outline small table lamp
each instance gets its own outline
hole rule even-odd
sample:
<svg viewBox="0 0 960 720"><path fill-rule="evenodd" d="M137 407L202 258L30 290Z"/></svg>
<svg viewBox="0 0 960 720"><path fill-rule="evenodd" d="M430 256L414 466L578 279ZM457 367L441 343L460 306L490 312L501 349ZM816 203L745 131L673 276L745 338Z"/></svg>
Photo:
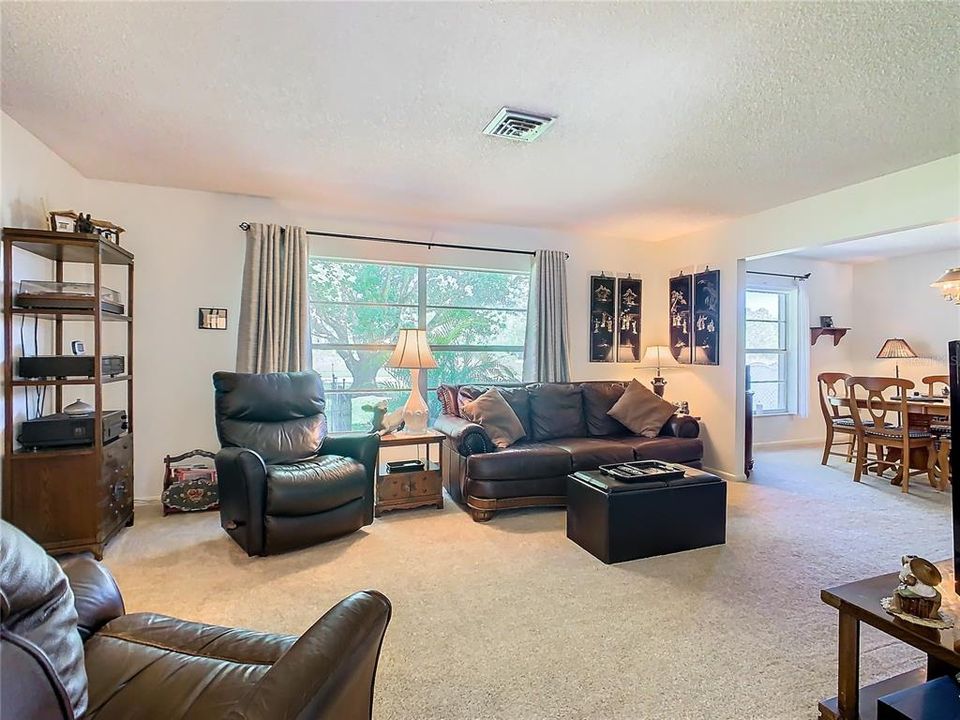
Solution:
<svg viewBox="0 0 960 720"><path fill-rule="evenodd" d="M387 367L411 369L411 391L403 410L404 432L412 434L422 433L426 431L429 413L427 405L420 389L419 377L421 369L431 369L439 366L432 355L425 329L408 328L399 330L399 337L395 350L386 363Z"/></svg>
<svg viewBox="0 0 960 720"><path fill-rule="evenodd" d="M909 344L903 338L891 338L886 340L878 353L876 357L882 359L905 359L918 357ZM896 362L895 367L896 377L899 378L899 364Z"/></svg>
<svg viewBox="0 0 960 720"><path fill-rule="evenodd" d="M649 346L646 350L642 359L641 359L639 367L644 368L656 368L657 374L651 382L655 393L659 396L663 397L666 381L660 374L661 369L668 368L679 367L679 364L667 346Z"/></svg>

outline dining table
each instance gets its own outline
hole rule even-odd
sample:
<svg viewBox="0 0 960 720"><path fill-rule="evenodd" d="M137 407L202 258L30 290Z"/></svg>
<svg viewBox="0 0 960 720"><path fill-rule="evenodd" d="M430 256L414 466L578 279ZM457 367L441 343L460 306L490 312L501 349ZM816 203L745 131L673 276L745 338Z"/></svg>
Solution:
<svg viewBox="0 0 960 720"><path fill-rule="evenodd" d="M930 430L931 425L935 422L949 423L951 415L950 397L944 396L912 395L907 397L907 426L912 429ZM923 448L910 448L910 469L925 470L928 462L927 450ZM900 396L891 396L884 399L883 408L889 412L898 413L903 410ZM830 404L836 407L849 409L852 405L849 398L836 396L829 398ZM857 408L866 409L872 405L875 409L879 409L877 401L868 402L866 398L857 398ZM898 448L888 448L886 459L890 461L899 460L901 452ZM899 470L890 483L898 485L903 481Z"/></svg>

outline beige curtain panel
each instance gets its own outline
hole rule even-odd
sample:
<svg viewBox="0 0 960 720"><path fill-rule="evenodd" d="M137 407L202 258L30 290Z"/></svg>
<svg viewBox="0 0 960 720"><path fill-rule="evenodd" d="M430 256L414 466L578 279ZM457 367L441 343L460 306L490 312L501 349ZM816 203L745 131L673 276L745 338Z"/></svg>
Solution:
<svg viewBox="0 0 960 720"><path fill-rule="evenodd" d="M531 275L526 338L523 368L523 378L525 382L569 382L569 344L566 266L566 255L563 251L547 250L536 250Z"/></svg>
<svg viewBox="0 0 960 720"><path fill-rule="evenodd" d="M246 234L246 253L243 280L237 355L237 371L261 373L298 371L310 368L310 339L308 321L307 277L308 245L304 228L264 224L251 224Z"/></svg>

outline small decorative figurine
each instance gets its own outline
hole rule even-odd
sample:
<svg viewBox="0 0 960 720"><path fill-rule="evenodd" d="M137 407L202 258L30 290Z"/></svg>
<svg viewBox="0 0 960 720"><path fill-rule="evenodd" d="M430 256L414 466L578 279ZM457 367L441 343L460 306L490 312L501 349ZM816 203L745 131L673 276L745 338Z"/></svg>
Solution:
<svg viewBox="0 0 960 720"><path fill-rule="evenodd" d="M937 587L942 581L942 575L936 566L925 559L906 554L902 559L902 566L899 576L900 583L893 594L893 606L902 613L923 619L931 619L938 618L942 597Z"/></svg>
<svg viewBox="0 0 960 720"><path fill-rule="evenodd" d="M373 413L371 421L371 432L381 434L386 434L394 432L400 429L403 425L402 417L403 413L402 408L390 413L387 412L387 400L382 400L374 404L368 404L361 407L362 410Z"/></svg>
<svg viewBox="0 0 960 720"><path fill-rule="evenodd" d="M94 224L89 213L85 215L82 212L78 214L75 231L78 233L94 233L96 232Z"/></svg>

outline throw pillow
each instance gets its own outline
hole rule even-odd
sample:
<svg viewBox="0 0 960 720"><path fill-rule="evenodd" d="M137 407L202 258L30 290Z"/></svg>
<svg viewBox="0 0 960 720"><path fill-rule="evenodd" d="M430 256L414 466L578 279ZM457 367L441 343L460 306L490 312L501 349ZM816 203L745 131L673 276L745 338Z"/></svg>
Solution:
<svg viewBox="0 0 960 720"><path fill-rule="evenodd" d="M464 418L472 422L478 423L488 434L495 446L502 449L510 446L525 436L523 427L514 411L496 388L490 388L474 400L464 403L461 407L461 411Z"/></svg>
<svg viewBox="0 0 960 720"><path fill-rule="evenodd" d="M676 409L674 405L662 399L634 378L629 384L621 397L607 413L624 425L634 433L644 437L652 438L657 436L665 423L675 413Z"/></svg>

